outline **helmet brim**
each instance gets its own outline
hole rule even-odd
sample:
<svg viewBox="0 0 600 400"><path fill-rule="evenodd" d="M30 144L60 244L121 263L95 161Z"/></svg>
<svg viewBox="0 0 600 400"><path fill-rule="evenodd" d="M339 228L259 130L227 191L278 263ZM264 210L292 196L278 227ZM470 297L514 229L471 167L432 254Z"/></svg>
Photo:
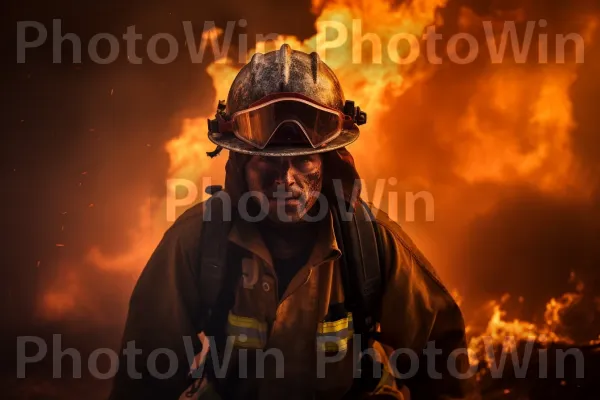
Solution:
<svg viewBox="0 0 600 400"><path fill-rule="evenodd" d="M321 153L338 149L346 146L352 143L358 139L360 133L357 126L352 129L344 129L335 139L324 145L314 149L310 144L302 145L295 144L285 145L268 145L263 149L258 149L240 140L232 134L228 133L209 132L208 135L210 141L228 150L240 153L252 155L273 156L297 156Z"/></svg>

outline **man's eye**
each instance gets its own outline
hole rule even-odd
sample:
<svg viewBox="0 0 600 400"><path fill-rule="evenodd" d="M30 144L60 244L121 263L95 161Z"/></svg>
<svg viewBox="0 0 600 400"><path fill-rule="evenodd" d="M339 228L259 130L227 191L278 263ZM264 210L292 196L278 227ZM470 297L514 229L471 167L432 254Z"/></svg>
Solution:
<svg viewBox="0 0 600 400"><path fill-rule="evenodd" d="M312 170L315 166L313 157L308 156L301 156L294 160L294 163L295 167L304 172Z"/></svg>

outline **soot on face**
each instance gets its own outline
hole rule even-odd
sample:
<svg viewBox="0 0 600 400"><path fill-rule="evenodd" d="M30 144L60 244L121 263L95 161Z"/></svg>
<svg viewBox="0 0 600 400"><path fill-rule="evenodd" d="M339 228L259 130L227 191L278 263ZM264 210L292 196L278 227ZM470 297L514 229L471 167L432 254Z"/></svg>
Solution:
<svg viewBox="0 0 600 400"><path fill-rule="evenodd" d="M322 159L319 154L302 156L286 157L273 157L253 156L246 166L246 178L248 190L261 193L268 201L268 219L277 222L295 222L301 220L317 201L321 190L323 177Z"/></svg>

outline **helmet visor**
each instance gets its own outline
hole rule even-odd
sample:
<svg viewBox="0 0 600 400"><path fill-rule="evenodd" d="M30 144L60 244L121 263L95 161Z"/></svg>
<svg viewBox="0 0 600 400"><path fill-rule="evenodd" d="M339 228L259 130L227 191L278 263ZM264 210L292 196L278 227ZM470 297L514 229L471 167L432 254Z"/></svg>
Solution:
<svg viewBox="0 0 600 400"><path fill-rule="evenodd" d="M344 114L340 111L323 106L301 98L289 97L280 97L251 107L233 114L231 118L234 135L239 139L260 149L264 149L281 126L289 123L298 126L312 147L316 148L325 144L334 139L341 133L344 121Z"/></svg>

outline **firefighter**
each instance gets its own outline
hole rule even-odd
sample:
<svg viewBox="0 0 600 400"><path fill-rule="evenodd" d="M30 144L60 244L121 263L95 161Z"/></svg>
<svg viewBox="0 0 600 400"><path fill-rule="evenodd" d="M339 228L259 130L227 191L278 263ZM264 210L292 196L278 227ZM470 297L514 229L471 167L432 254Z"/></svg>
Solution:
<svg viewBox="0 0 600 400"><path fill-rule="evenodd" d="M402 229L382 212L360 200L360 181L351 155L345 148L359 137L359 125L366 123L366 113L345 98L339 80L317 54L295 51L286 44L276 51L255 54L234 79L226 102L220 102L214 119L209 121L209 139L218 146L214 156L222 149L229 150L224 189L211 189L220 202L210 212L207 201L190 208L168 229L139 278L132 295L124 335L120 367L113 385L111 399L339 399L358 398L427 399L467 398L471 391L464 325L460 310L425 258ZM138 353L133 362L125 351L133 342ZM427 346L435 346L436 355L427 360Z"/></svg>

